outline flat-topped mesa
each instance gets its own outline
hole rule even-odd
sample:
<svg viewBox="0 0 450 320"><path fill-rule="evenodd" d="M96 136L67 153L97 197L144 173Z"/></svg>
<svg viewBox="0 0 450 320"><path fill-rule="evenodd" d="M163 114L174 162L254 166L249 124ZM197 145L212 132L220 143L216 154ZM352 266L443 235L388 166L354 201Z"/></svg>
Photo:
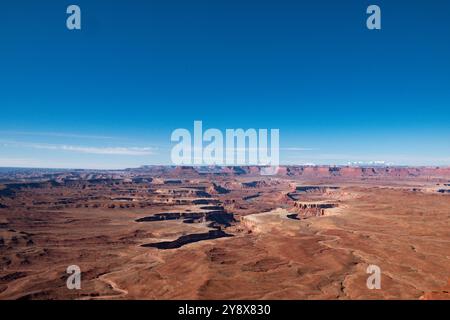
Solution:
<svg viewBox="0 0 450 320"><path fill-rule="evenodd" d="M230 192L231 191L226 188L225 188L218 184L214 183L213 183L211 187L208 188L207 192L211 194L226 194Z"/></svg>
<svg viewBox="0 0 450 320"><path fill-rule="evenodd" d="M204 198L208 198L212 196L207 192L202 190L201 190L190 188L178 188L176 189L156 189L155 193L163 195L178 196L193 197Z"/></svg>
<svg viewBox="0 0 450 320"><path fill-rule="evenodd" d="M294 189L298 192L320 192L324 193L332 190L336 190L340 188L339 187L333 186L324 186L318 185L320 186L298 186Z"/></svg>
<svg viewBox="0 0 450 320"><path fill-rule="evenodd" d="M262 180L263 181L255 181L245 182L241 183L242 187L247 188L256 188L267 187L269 185L266 181Z"/></svg>
<svg viewBox="0 0 450 320"><path fill-rule="evenodd" d="M212 228L216 228L227 227L231 226L231 223L236 221L232 213L228 213L224 210L223 206L210 206L201 208L199 209L211 210L213 211L183 212L175 212L157 213L151 216L141 218L134 220L137 222L151 222L169 220L174 220L183 219L183 223L190 223L211 222L207 225Z"/></svg>
<svg viewBox="0 0 450 320"><path fill-rule="evenodd" d="M242 182L241 185L242 188L266 188L276 186L280 184L280 181L279 181L275 179L268 179L264 180L257 180L245 182Z"/></svg>
<svg viewBox="0 0 450 320"><path fill-rule="evenodd" d="M322 202L307 202L297 201L294 203L294 207L301 209L316 209L314 208L321 209L327 209L334 208L340 206L336 203Z"/></svg>
<svg viewBox="0 0 450 320"><path fill-rule="evenodd" d="M291 219L307 218L312 217L323 216L326 214L326 210L329 209L335 208L339 206L339 204L325 201L314 202L310 202L296 201L293 207L290 211L293 213L287 216Z"/></svg>

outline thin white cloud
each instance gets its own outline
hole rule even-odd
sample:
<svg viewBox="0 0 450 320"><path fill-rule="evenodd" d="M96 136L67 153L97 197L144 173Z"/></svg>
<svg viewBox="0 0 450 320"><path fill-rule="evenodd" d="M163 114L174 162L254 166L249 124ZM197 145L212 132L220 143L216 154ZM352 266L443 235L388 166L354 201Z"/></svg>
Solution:
<svg viewBox="0 0 450 320"><path fill-rule="evenodd" d="M133 155L137 156L150 155L154 154L154 149L147 147L88 147L82 146L60 145L52 145L36 144L30 145L30 146L37 149L58 150L75 152L82 153L90 154L111 155Z"/></svg>
<svg viewBox="0 0 450 320"><path fill-rule="evenodd" d="M138 167L141 164L135 163L110 163L106 164L102 162L102 163L89 162L69 161L66 160L56 161L43 160L27 158L0 158L0 167L27 168L41 168L64 169L84 169L107 170L120 170L126 168Z"/></svg>
<svg viewBox="0 0 450 320"><path fill-rule="evenodd" d="M81 153L89 154L106 155L127 155L140 156L151 155L155 154L156 148L148 147L98 147L82 146L55 144L28 143L26 142L13 142L9 141L4 143L3 142L3 147L21 147L48 150L65 151Z"/></svg>
<svg viewBox="0 0 450 320"><path fill-rule="evenodd" d="M56 137L73 138L98 139L113 139L113 137L100 135L90 135L73 133L53 132L43 132L21 131L0 131L0 134L5 135L13 135L34 136Z"/></svg>

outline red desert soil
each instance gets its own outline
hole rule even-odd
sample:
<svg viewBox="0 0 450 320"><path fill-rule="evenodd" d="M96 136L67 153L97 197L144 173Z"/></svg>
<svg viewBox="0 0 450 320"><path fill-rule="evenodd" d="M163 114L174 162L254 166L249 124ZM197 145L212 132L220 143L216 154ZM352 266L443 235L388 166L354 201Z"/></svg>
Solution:
<svg viewBox="0 0 450 320"><path fill-rule="evenodd" d="M358 168L345 168L339 176L332 170L285 168L279 176L265 177L228 168L229 173L197 173L191 168L177 168L172 171L164 167L123 172L63 172L44 175L2 177L0 184L0 299L428 299L450 299L450 200L448 173L443 169L423 169L425 173L418 173L416 169L383 171L362 171ZM78 265L82 271L81 290L69 290L66 286L68 265ZM371 264L381 268L381 289L368 290L366 269Z"/></svg>

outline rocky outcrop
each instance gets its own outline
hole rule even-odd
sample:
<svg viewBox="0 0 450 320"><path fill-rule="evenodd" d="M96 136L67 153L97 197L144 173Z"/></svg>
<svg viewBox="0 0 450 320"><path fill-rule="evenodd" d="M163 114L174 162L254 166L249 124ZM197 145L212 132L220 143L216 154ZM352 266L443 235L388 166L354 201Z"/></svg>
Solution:
<svg viewBox="0 0 450 320"><path fill-rule="evenodd" d="M306 218L313 217L322 216L326 214L326 210L339 207L338 203L334 203L325 201L313 202L309 202L295 201L290 215L288 215L288 218L297 220L301 218Z"/></svg>
<svg viewBox="0 0 450 320"><path fill-rule="evenodd" d="M324 193L328 191L335 190L339 189L339 187L331 186L297 186L296 189L296 191L301 192L319 192Z"/></svg>
<svg viewBox="0 0 450 320"><path fill-rule="evenodd" d="M213 194L226 194L230 192L229 190L225 188L218 184L215 183L214 182L212 186L208 188L208 193Z"/></svg>
<svg viewBox="0 0 450 320"><path fill-rule="evenodd" d="M294 207L296 208L303 209L326 209L338 207L338 204L332 203L320 203L302 202L298 201L294 203Z"/></svg>
<svg viewBox="0 0 450 320"><path fill-rule="evenodd" d="M223 207L216 206L217 210L208 211L192 212L176 212L158 213L151 216L141 218L134 220L137 222L149 222L170 220L174 220L183 219L183 222L187 223L210 222L208 226L215 228L227 227L231 226L231 223L235 222L234 216L232 213L228 213L224 211Z"/></svg>

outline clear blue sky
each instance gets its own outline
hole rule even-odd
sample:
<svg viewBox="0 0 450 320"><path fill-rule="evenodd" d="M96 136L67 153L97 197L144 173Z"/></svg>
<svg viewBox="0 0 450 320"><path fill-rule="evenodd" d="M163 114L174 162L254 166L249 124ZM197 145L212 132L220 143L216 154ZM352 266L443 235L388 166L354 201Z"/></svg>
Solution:
<svg viewBox="0 0 450 320"><path fill-rule="evenodd" d="M16 0L3 3L0 12L0 166L107 168L131 167L146 164L170 163L170 133L177 128L192 128L193 120L202 120L205 128L280 128L281 162L287 164L345 164L352 161L384 161L396 164L423 165L450 165L450 2L441 0L419 1L393 0L356 1L240 0L118 0L30 1ZM82 31L66 30L66 7L71 4L80 5L82 12ZM366 28L366 7L371 4L380 5L382 12L382 30L371 31Z"/></svg>

